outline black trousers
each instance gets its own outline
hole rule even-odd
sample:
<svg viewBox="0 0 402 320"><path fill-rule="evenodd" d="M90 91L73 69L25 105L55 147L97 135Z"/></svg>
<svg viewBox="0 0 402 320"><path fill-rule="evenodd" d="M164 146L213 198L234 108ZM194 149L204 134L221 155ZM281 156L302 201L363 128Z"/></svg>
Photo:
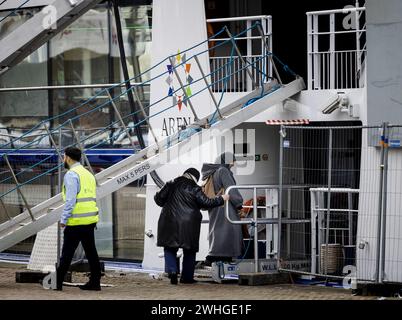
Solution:
<svg viewBox="0 0 402 320"><path fill-rule="evenodd" d="M100 282L101 274L100 262L96 248L95 243L94 231L96 224L89 224L91 225L66 226L64 230L64 240L61 257L60 258L60 263L57 270L57 281L58 285L61 285L68 270L75 252L80 242L81 242L90 267L91 276L90 277L90 282L96 284Z"/></svg>

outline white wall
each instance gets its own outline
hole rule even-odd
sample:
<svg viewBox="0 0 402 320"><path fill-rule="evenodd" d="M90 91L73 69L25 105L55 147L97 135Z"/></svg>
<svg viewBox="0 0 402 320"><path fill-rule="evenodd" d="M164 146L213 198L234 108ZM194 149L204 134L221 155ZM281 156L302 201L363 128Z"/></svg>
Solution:
<svg viewBox="0 0 402 320"><path fill-rule="evenodd" d="M371 0L366 0L366 7L367 33L367 69L368 123L373 124L388 121L395 124L402 122L402 65L401 60L402 38L402 2L399 0L389 0L385 1Z"/></svg>
<svg viewBox="0 0 402 320"><path fill-rule="evenodd" d="M203 0L194 0L190 1L184 0L153 0L152 65L155 65L170 55L177 54L179 49L182 55L184 50L202 42L207 39L207 35L204 2ZM145 235L143 267L148 268L156 268L163 269L164 261L157 257L159 253L163 252L163 248L156 248L157 224L161 209L155 204L153 199L155 194L159 189L148 176L147 192L145 230L151 229L155 237L149 238ZM213 146L206 145L204 149L194 156L189 153L181 154L179 159L160 168L157 172L164 182L170 180L183 173L186 168L192 166L200 170L203 162L210 162L216 157ZM158 138L167 136L163 130L165 121L171 118L194 119L189 106L183 105L180 111L177 105L167 111L157 115L156 114L173 104L173 98L171 97L151 107L150 113L155 115L150 119L150 124L154 129ZM199 118L212 113L213 109L208 91L206 90L200 94L191 98L193 104ZM168 73L151 82L151 93L150 100L151 104L168 95L169 87L166 82ZM199 59L205 74L209 74L209 54L203 54ZM207 50L208 46L206 42L186 53L187 60L194 54ZM166 71L169 63L165 61L152 71L151 76L152 78ZM187 62L192 64L190 74L193 79L198 79L201 75L194 59ZM201 81L190 86L193 94L194 94L206 85ZM186 85L186 80L183 68L179 67L179 76ZM205 255L207 248L203 245L204 241L201 246L199 255ZM175 90L179 88L177 78L173 74Z"/></svg>

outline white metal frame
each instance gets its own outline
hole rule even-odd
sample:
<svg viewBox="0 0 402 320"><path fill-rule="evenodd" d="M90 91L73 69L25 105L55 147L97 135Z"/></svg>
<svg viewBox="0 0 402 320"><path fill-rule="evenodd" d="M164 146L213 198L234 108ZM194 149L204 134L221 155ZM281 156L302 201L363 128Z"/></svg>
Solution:
<svg viewBox="0 0 402 320"><path fill-rule="evenodd" d="M308 79L308 90L340 89L353 88L360 88L364 86L362 75L365 61L366 45L362 47L361 38L366 31L366 25L361 26L362 16L365 12L365 7L359 7L357 2L355 8L321 11L307 12L307 19ZM348 30L340 31L335 29L335 20L337 15L347 14L348 13L355 14L356 26L356 30ZM336 50L336 43L337 35L347 34L348 33L356 33L355 49L347 50ZM329 32L319 32L319 17L324 16L329 17ZM320 36L329 36L329 46L328 51L320 51L319 45L323 43Z"/></svg>
<svg viewBox="0 0 402 320"><path fill-rule="evenodd" d="M339 212L343 211L348 213L348 226L347 230L340 230L348 232L348 244L352 246L353 240L353 214L359 211L352 208L352 194L359 194L360 190L359 189L341 188L324 188L310 188L311 210L311 273L314 274L322 273L320 265L320 248L321 244L325 244L325 236L322 231L327 233L332 230L336 232L337 230L329 228L329 223L326 219L330 219L330 213L334 211ZM342 193L348 195L348 209L326 208L324 205L324 193ZM329 211L329 217L327 216ZM318 245L316 244L318 239Z"/></svg>
<svg viewBox="0 0 402 320"><path fill-rule="evenodd" d="M268 15L261 15L259 16L235 17L229 18L207 19L207 23L231 22L246 21L246 28L249 29L245 37L236 37L235 40L247 40L247 54L242 57L248 61L249 60L258 59L267 55L268 51L272 52L272 16ZM229 92L250 92L255 89L250 78L246 76L245 72L237 73L236 69L241 69L240 58L235 57L234 62L235 68L234 73L235 72L234 76L230 79L228 84ZM211 71L212 73L230 61L230 56L223 56L221 57L210 57ZM256 22L260 22L264 36L268 39L267 43L270 48L266 48L263 37L259 35L257 36L252 36L251 25ZM261 39L261 53L253 55L253 40L257 40ZM266 64L266 71L268 76L272 77L273 66L268 60ZM226 37L211 39L210 42L215 42L226 41L230 39ZM259 79L258 74L254 73L254 81L259 84ZM238 82L239 83L245 84L243 91L237 87ZM213 89L216 91L221 91L219 82ZM259 63L261 69L264 64L263 59Z"/></svg>
<svg viewBox="0 0 402 320"><path fill-rule="evenodd" d="M240 190L252 190L253 194L253 206L243 206L243 208L253 208L253 217L235 221L230 218L229 213L229 202L225 202L225 217L230 223L239 225L250 224L255 227L254 236L254 272L256 273L260 272L259 268L261 259L267 259L270 255L270 259L274 259L278 261L279 244L281 240L281 234L278 230L282 224L288 225L293 224L305 224L311 221L304 219L292 219L289 213L285 219L279 213L279 195L280 185L241 185L239 186L231 186L225 190L225 194L229 195L230 191L235 189ZM258 256L258 224L263 224L267 225L266 232L266 257L262 258ZM257 194L258 190L264 191L266 201L265 206L258 206L257 199ZM265 218L258 218L258 209L265 209ZM290 203L291 199L288 197L289 206L288 211L290 207ZM273 245L273 249L271 252L271 241ZM299 188L296 186L286 188ZM270 203L267 199L271 199Z"/></svg>

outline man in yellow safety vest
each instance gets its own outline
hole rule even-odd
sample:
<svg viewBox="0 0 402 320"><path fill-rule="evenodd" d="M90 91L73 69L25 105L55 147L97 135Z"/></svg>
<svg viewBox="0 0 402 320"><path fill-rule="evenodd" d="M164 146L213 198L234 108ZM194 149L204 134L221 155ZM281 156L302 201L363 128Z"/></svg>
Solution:
<svg viewBox="0 0 402 320"><path fill-rule="evenodd" d="M90 268L90 280L84 285L78 287L83 290L101 290L100 282L101 274L100 262L95 244L94 230L99 219L96 201L96 181L94 176L80 164L81 156L81 150L72 146L65 149L64 160L64 166L69 171L65 174L63 186L62 194L65 205L60 222L60 226L64 229L64 239L60 263L57 269L57 290L62 290L62 286L63 280L70 266L74 253L80 242L84 249Z"/></svg>

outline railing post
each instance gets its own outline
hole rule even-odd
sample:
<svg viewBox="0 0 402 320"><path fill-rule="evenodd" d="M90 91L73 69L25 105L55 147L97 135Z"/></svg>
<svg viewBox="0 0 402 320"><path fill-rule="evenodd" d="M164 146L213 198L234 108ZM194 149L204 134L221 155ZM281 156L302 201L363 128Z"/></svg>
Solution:
<svg viewBox="0 0 402 320"><path fill-rule="evenodd" d="M62 161L58 160L58 166L59 164L58 171L58 192L59 194L62 190L62 180L61 182L62 169L61 165L63 161L63 159L60 160ZM62 127L60 127L59 130L59 149L62 150Z"/></svg>
<svg viewBox="0 0 402 320"><path fill-rule="evenodd" d="M247 36L247 41L246 39L247 45L247 52L246 56L251 60L251 63L253 63L252 60L252 41L250 38L252 35L251 25L251 21L247 19L246 24L246 28L248 29L246 34ZM255 81L254 76L253 79L248 79L247 80L246 87L247 91L252 91L252 80L254 79Z"/></svg>
<svg viewBox="0 0 402 320"><path fill-rule="evenodd" d="M184 95L190 106L192 112L195 119L195 122L199 121L199 119L189 98L185 89L182 81L175 67L174 66L174 62L172 57L169 57L169 60L171 64L173 70L179 83Z"/></svg>
<svg viewBox="0 0 402 320"><path fill-rule="evenodd" d="M330 55L329 60L329 82L330 80L329 87L331 89L335 89L335 79L336 75L335 68L335 13L332 13L329 17L329 28L330 32L329 41L329 49Z"/></svg>
<svg viewBox="0 0 402 320"><path fill-rule="evenodd" d="M307 15L307 54L308 62L307 60L308 70L308 90L312 90L314 89L313 84L313 67L316 67L313 63L313 44L312 37L313 39L312 30L312 16L308 14Z"/></svg>
<svg viewBox="0 0 402 320"><path fill-rule="evenodd" d="M257 193L257 188L254 187L253 192L253 209L254 229L254 270L257 274L259 271L259 264L258 245L258 212Z"/></svg>
<svg viewBox="0 0 402 320"><path fill-rule="evenodd" d="M57 145L54 140L51 133L46 125L45 124L45 129L48 135L50 140L54 147L56 152L58 155L59 159L61 159L62 161L63 158L57 147Z"/></svg>
<svg viewBox="0 0 402 320"><path fill-rule="evenodd" d="M271 65L277 78L279 83L282 85L283 83L274 61L272 52L269 51L269 46L266 40L262 29L260 25L257 25L257 28L261 36L264 40L264 43L265 47L269 52L270 62L271 60Z"/></svg>
<svg viewBox="0 0 402 320"><path fill-rule="evenodd" d="M268 51L267 53L266 51L266 55L270 53L269 52L273 52L273 48L272 43L273 45L272 33L273 35L272 26L272 17L270 16L268 16L266 20L265 30L262 30L268 34L269 36L269 40L268 44L269 44ZM273 74L273 68L272 64L269 64L267 72L268 72L268 76L272 78Z"/></svg>
<svg viewBox="0 0 402 320"><path fill-rule="evenodd" d="M98 187L99 185L99 184L95 176L95 174L89 161L85 153L84 149L78 136L76 132L72 122L70 118L69 121L69 122L73 132L73 134L76 140L85 162L86 162L87 165L89 170L95 178L96 184Z"/></svg>
<svg viewBox="0 0 402 320"><path fill-rule="evenodd" d="M349 226L348 235L348 245L351 246L353 242L353 211L349 211L348 214L348 222ZM348 208L349 210L353 210L353 202L352 193L350 192L348 192Z"/></svg>
<svg viewBox="0 0 402 320"><path fill-rule="evenodd" d="M125 124L117 107L114 102L110 93L109 90L106 90L112 106L119 120L120 121L123 128L126 133L131 144L133 149L135 149L135 146L134 141L133 141L128 129Z"/></svg>
<svg viewBox="0 0 402 320"><path fill-rule="evenodd" d="M197 64L201 74L207 87L211 97L215 106L220 119L223 119L223 117L219 109L219 106L213 93L209 83L208 84L208 80L206 78L205 74L199 61L198 56L195 56L194 58Z"/></svg>
<svg viewBox="0 0 402 320"><path fill-rule="evenodd" d="M30 207L23 193L20 189L20 185L16 176L14 172L10 163L7 155L5 155L3 156L12 175L16 185L18 193L19 193L25 205L32 220L33 221L35 221L35 219L32 212Z"/></svg>
<svg viewBox="0 0 402 320"><path fill-rule="evenodd" d="M317 233L316 227L317 217L317 210L316 192L310 190L311 212L311 252L312 250L311 259L311 273L316 273L317 257L316 232Z"/></svg>
<svg viewBox="0 0 402 320"><path fill-rule="evenodd" d="M335 67L335 14L331 14L330 17L330 68L329 72L330 76L330 81L329 88L331 89L335 89L335 80L336 76Z"/></svg>
<svg viewBox="0 0 402 320"><path fill-rule="evenodd" d="M314 77L313 81L314 85L313 90L317 90L321 89L320 65L320 56L318 44L318 39L319 35L315 33L318 33L318 16L316 15L312 15L313 21L312 38L313 50L312 48L313 55L312 53L314 64L313 68L314 72Z"/></svg>
<svg viewBox="0 0 402 320"><path fill-rule="evenodd" d="M356 23L356 54L357 68L355 76L356 76L356 88L358 88L359 83L360 79L360 75L362 67L361 63L361 58L360 39L360 33L361 35L360 28L360 14L358 10L359 6L359 1L357 0L356 3L355 19Z"/></svg>
<svg viewBox="0 0 402 320"><path fill-rule="evenodd" d="M6 206L1 198L0 197L0 202L3 208L5 213L9 220L13 219L12 218L9 214L9 213Z"/></svg>
<svg viewBox="0 0 402 320"><path fill-rule="evenodd" d="M232 35L226 26L224 27L228 35L231 40L232 44L234 47L240 59L244 65L246 69L245 69L252 82L253 87L256 88L257 86L253 76L247 65L247 62L242 55Z"/></svg>
<svg viewBox="0 0 402 320"><path fill-rule="evenodd" d="M156 144L157 144L158 150L160 149L159 143L156 135L154 132L152 127L149 121L149 118L146 113L144 107L140 98L138 94L137 88L135 85L132 87L136 99L140 107L140 109L147 124L152 136L153 136L154 139Z"/></svg>

